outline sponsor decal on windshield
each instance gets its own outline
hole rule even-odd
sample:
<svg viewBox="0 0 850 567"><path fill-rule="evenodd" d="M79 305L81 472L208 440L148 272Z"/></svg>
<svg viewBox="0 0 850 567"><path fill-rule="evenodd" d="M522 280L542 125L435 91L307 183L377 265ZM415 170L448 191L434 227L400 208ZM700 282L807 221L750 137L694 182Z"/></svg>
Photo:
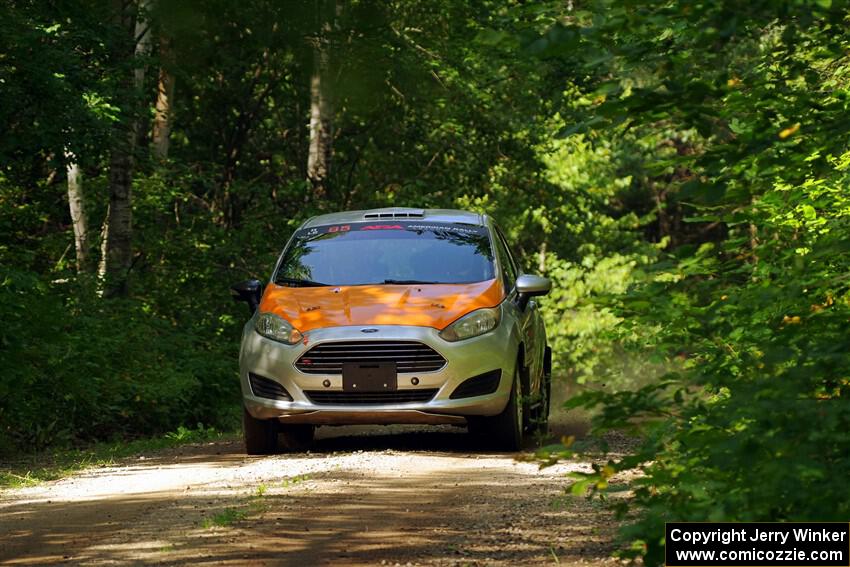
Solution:
<svg viewBox="0 0 850 567"><path fill-rule="evenodd" d="M328 225L308 228L297 232L295 237L311 239L328 234L367 231L400 231L422 233L422 232L449 233L468 235L487 235L487 230L485 226L448 223L432 223L410 222L389 221L384 223L378 222L370 222L352 223L341 225Z"/></svg>
<svg viewBox="0 0 850 567"><path fill-rule="evenodd" d="M481 226L470 226L451 224L410 224L407 228L408 230L419 231L449 231L467 234L481 234L485 232L485 227Z"/></svg>

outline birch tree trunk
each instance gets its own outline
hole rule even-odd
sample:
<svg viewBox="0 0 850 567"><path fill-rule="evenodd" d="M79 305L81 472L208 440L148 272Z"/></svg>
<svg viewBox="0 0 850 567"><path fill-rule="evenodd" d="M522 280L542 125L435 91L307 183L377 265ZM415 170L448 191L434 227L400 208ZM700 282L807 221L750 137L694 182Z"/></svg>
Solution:
<svg viewBox="0 0 850 567"><path fill-rule="evenodd" d="M109 184L110 200L102 235L101 260L98 273L102 283L102 296L126 295L128 291L128 276L132 261L132 180L135 150L138 130L137 94L144 85L144 66L139 62L134 70L132 80L127 82L125 105L125 118L117 122L113 130L113 144L109 168ZM131 35L130 49L121 49L119 54L138 59L146 55L149 45L148 23L145 17L148 0L140 0L139 3L117 0L116 4L121 23Z"/></svg>
<svg viewBox="0 0 850 567"><path fill-rule="evenodd" d="M162 61L159 72L158 87L152 136L152 150L154 157L160 160L166 160L168 156L173 109L173 100L175 85L175 77L170 69L172 62L172 54L166 38L160 40L160 54Z"/></svg>
<svg viewBox="0 0 850 567"><path fill-rule="evenodd" d="M76 258L76 268L78 273L87 272L89 267L89 244L88 221L85 209L82 176L74 155L66 151L67 190L70 214L74 233Z"/></svg>
<svg viewBox="0 0 850 567"><path fill-rule="evenodd" d="M314 198L321 199L328 195L328 180L331 166L333 125L331 113L331 106L326 91L322 69L316 69L311 77L311 102L310 135L307 170L307 177L311 184ZM320 59L324 57L320 55L316 59Z"/></svg>
<svg viewBox="0 0 850 567"><path fill-rule="evenodd" d="M329 55L328 36L334 26L328 21L321 26L321 31L314 47L314 66L310 86L310 134L307 168L307 178L311 185L313 198L319 200L326 198L329 193L329 177L331 169L333 132L333 108L329 88ZM330 14L336 15L337 7L333 2Z"/></svg>
<svg viewBox="0 0 850 567"><path fill-rule="evenodd" d="M144 59L150 54L151 46L151 34L149 29L150 23L147 17L151 0L138 0L133 29L134 29L134 55L137 61L134 71L134 85L137 90L141 89L144 83L146 67Z"/></svg>

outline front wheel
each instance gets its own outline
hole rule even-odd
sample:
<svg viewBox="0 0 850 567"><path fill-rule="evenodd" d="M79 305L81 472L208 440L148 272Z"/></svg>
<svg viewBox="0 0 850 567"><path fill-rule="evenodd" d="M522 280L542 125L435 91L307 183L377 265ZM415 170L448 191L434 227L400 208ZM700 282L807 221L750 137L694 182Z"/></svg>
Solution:
<svg viewBox="0 0 850 567"><path fill-rule="evenodd" d="M534 408L530 411L531 417L530 416L529 432L534 433L538 439L545 438L548 433L548 423L551 400L551 372L544 367L540 392L538 402Z"/></svg>
<svg viewBox="0 0 850 567"><path fill-rule="evenodd" d="M277 449L278 423L276 420L266 420L254 418L243 406L243 436L246 453L250 455L265 455L274 453Z"/></svg>
<svg viewBox="0 0 850 567"><path fill-rule="evenodd" d="M524 409L521 400L521 389L520 368L518 363L515 370L509 400L503 411L499 414L489 417L478 417L470 419L470 429L472 433L476 433L486 439L491 440L498 449L505 451L517 451L522 448L523 440L523 415Z"/></svg>

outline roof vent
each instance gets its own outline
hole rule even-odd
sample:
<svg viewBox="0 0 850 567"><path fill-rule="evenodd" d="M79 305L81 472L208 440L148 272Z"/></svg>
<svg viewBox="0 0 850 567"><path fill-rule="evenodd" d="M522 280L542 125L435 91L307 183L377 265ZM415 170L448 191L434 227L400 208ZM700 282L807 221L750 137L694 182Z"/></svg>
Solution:
<svg viewBox="0 0 850 567"><path fill-rule="evenodd" d="M424 209L385 209L364 213L364 219L390 219L413 218L423 218L425 213Z"/></svg>

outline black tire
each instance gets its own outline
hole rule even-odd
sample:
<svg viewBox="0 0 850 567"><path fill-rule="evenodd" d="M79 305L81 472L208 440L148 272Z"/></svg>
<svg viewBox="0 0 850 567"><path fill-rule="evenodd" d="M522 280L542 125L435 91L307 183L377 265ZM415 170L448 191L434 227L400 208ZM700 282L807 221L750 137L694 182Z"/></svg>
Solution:
<svg viewBox="0 0 850 567"><path fill-rule="evenodd" d="M524 409L521 400L521 377L519 363L517 363L508 403L502 412L494 416L469 418L469 424L470 432L483 438L498 450L507 451L517 451L521 449L523 444L523 417Z"/></svg>
<svg viewBox="0 0 850 567"><path fill-rule="evenodd" d="M279 445L282 450L290 452L296 452L303 451L309 448L313 440L315 429L314 425L292 424L288 425L284 424L279 424L279 430L280 434L279 439Z"/></svg>
<svg viewBox="0 0 850 567"><path fill-rule="evenodd" d="M541 398L539 404L532 413L530 425L531 432L539 437L548 435L548 424L550 408L551 392L551 374L544 374L542 378L541 391Z"/></svg>
<svg viewBox="0 0 850 567"><path fill-rule="evenodd" d="M538 439L548 435L548 425L551 402L551 349L547 346L544 353L544 357L541 380L540 391L540 397L534 409L531 413L530 428L530 432L536 435Z"/></svg>
<svg viewBox="0 0 850 567"><path fill-rule="evenodd" d="M243 406L243 436L246 453L250 455L262 455L273 454L277 449L278 423L276 420L266 420L254 418Z"/></svg>

